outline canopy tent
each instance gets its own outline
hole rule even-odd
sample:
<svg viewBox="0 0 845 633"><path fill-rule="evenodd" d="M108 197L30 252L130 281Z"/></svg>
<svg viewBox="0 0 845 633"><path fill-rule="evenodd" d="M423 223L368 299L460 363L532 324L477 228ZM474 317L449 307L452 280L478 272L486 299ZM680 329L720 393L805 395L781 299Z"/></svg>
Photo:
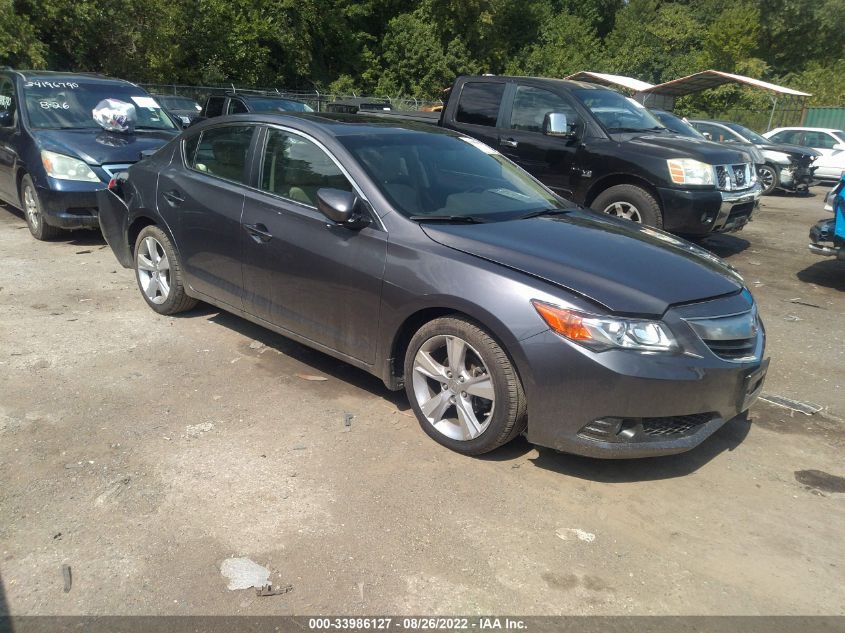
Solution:
<svg viewBox="0 0 845 633"><path fill-rule="evenodd" d="M654 87L652 84L630 77L618 75L585 71L581 71L565 78L569 80L581 81L608 86L619 86L638 93Z"/></svg>
<svg viewBox="0 0 845 633"><path fill-rule="evenodd" d="M717 87L729 83L741 84L760 89L770 92L773 105L769 118L768 129L771 129L772 120L779 97L802 100L812 95L750 77L715 70L708 70L646 88L640 91L636 98L649 107L671 110L677 97Z"/></svg>

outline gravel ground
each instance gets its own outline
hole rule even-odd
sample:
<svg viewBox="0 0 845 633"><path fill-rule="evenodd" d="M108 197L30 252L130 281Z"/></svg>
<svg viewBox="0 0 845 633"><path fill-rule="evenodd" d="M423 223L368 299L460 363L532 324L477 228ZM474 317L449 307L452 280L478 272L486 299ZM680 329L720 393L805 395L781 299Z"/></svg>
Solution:
<svg viewBox="0 0 845 633"><path fill-rule="evenodd" d="M740 269L758 299L769 337L768 393L819 404L824 408L812 417L761 402L689 454L644 460L607 462L561 454L518 441L484 458L464 458L436 445L421 432L402 394L389 393L377 379L207 305L178 318L158 317L144 305L130 271L121 269L98 233L79 231L51 244L32 240L19 213L0 206L0 608L15 614L417 614L421 613L618 614L845 614L845 488L845 461L845 264L819 258L806 251L808 227L822 216L823 188L807 197L769 196L754 222L739 234L710 238L703 243ZM232 590L220 567L247 574L254 569L244 557L267 569L273 585L294 585L287 594L260 598L251 590ZM71 591L63 591L63 564L72 569Z"/></svg>

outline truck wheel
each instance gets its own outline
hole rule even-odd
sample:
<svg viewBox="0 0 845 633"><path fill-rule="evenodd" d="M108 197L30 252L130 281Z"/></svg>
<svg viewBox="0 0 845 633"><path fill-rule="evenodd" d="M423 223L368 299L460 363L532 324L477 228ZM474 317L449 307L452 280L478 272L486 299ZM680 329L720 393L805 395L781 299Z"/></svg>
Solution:
<svg viewBox="0 0 845 633"><path fill-rule="evenodd" d="M189 310L195 306L198 301L186 294L182 280L181 263L169 237L158 226L150 225L141 230L135 244L134 259L136 278L141 293L148 305L159 314L170 315Z"/></svg>
<svg viewBox="0 0 845 633"><path fill-rule="evenodd" d="M60 235L61 229L49 225L45 222L41 203L35 186L30 176L31 175L25 174L21 182L21 207L24 213L28 228L33 236L38 240L45 241L53 239Z"/></svg>
<svg viewBox="0 0 845 633"><path fill-rule="evenodd" d="M520 380L509 358L500 345L484 330L472 322L458 317L445 317L436 319L422 326L411 339L406 352L404 364L405 387L410 404L424 431L433 439L447 448L468 455L478 455L491 451L508 442L521 432L526 426L526 400Z"/></svg>
<svg viewBox="0 0 845 633"><path fill-rule="evenodd" d="M758 176L763 188L762 193L764 195L770 195L779 184L779 179L778 172L775 168L768 164L763 164L758 167Z"/></svg>
<svg viewBox="0 0 845 633"><path fill-rule="evenodd" d="M624 184L610 187L598 195L590 206L596 210L617 217L662 229L663 223L662 212L656 199L647 190L635 185Z"/></svg>

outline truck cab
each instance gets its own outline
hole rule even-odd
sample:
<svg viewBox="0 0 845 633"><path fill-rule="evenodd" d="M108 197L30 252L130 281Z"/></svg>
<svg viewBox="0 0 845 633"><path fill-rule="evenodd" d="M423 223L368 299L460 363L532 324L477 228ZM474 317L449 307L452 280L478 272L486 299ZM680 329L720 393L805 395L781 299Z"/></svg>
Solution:
<svg viewBox="0 0 845 633"><path fill-rule="evenodd" d="M665 127L641 104L610 89L586 83L543 78L484 76L461 76L455 81L440 120L440 125L476 138L513 160L561 196L599 211L682 235L697 236L740 229L750 220L762 194L750 156L745 152L700 139L680 136Z"/></svg>

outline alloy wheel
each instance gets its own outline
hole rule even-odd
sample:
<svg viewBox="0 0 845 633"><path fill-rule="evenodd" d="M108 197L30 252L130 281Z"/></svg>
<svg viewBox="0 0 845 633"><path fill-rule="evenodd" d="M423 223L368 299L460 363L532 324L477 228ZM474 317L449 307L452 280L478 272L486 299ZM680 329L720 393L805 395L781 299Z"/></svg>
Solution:
<svg viewBox="0 0 845 633"><path fill-rule="evenodd" d="M495 407L495 391L491 375L480 355L468 342L454 335L437 335L424 342L414 357L412 381L413 392L422 415L440 433L454 440L467 441L479 437L489 426Z"/></svg>
<svg viewBox="0 0 845 633"><path fill-rule="evenodd" d="M761 183L763 186L764 191L769 191L774 188L775 178L775 172L771 168L765 167L760 169L758 173Z"/></svg>
<svg viewBox="0 0 845 633"><path fill-rule="evenodd" d="M161 243L153 237L147 236L139 246L136 265L137 273L143 292L152 303L163 304L167 299L170 293L170 264L166 253Z"/></svg>
<svg viewBox="0 0 845 633"><path fill-rule="evenodd" d="M610 204L603 210L606 214L639 223L643 222L641 214L638 208L629 202L623 201L618 201Z"/></svg>
<svg viewBox="0 0 845 633"><path fill-rule="evenodd" d="M24 205L24 210L33 232L37 232L41 221L40 214L34 192L29 185L25 186L23 191Z"/></svg>

